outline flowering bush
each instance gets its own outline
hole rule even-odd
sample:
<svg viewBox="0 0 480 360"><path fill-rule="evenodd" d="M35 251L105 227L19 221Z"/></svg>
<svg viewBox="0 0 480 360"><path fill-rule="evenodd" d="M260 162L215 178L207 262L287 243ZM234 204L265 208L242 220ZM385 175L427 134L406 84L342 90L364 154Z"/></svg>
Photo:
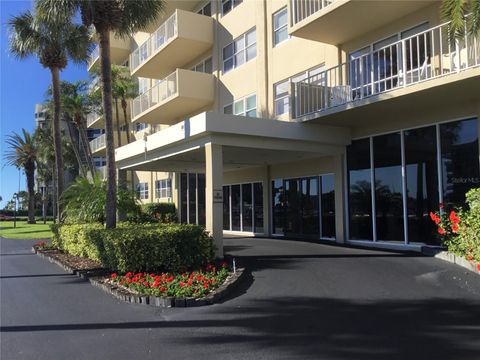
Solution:
<svg viewBox="0 0 480 360"><path fill-rule="evenodd" d="M449 212L445 211L444 205L440 203L440 211L435 213L430 212L430 217L433 222L437 225L437 235L440 239L442 245L448 246L448 242L458 234L459 230L460 219L456 212L453 209Z"/></svg>
<svg viewBox="0 0 480 360"><path fill-rule="evenodd" d="M55 247L51 245L44 241L40 242L35 243L33 247L38 250L43 250L54 249Z"/></svg>
<svg viewBox="0 0 480 360"><path fill-rule="evenodd" d="M109 279L114 283L132 290L143 295L169 297L179 297L184 298L189 297L193 297L197 298L205 295L222 284L230 273L226 263L222 263L219 267L209 264L203 269L186 273L177 274L165 273L157 274L144 272L136 273L128 272L123 275L112 273Z"/></svg>

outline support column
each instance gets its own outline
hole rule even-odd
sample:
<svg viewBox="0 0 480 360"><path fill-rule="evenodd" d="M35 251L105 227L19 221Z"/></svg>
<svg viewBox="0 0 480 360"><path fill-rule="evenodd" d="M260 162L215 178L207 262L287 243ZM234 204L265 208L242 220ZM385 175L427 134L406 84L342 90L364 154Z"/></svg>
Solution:
<svg viewBox="0 0 480 360"><path fill-rule="evenodd" d="M262 177L263 185L263 203L264 219L263 224L265 237L266 236L270 237L272 234L271 223L270 218L271 220L271 196L270 185L271 181L270 176L270 166L266 165L264 169L264 173Z"/></svg>
<svg viewBox="0 0 480 360"><path fill-rule="evenodd" d="M213 238L216 249L215 256L219 258L223 258L223 190L223 154L222 145L207 143L205 147L206 173L206 229Z"/></svg>
<svg viewBox="0 0 480 360"><path fill-rule="evenodd" d="M336 237L336 242L341 243L345 243L346 237L346 216L345 218L346 210L344 204L345 204L344 183L345 185L344 166L344 154L334 155L334 172L335 206L335 215Z"/></svg>
<svg viewBox="0 0 480 360"><path fill-rule="evenodd" d="M117 185L119 189L122 189L127 190L128 185L127 182L127 172L128 171L124 170L117 169ZM126 219L126 213L122 211L117 206L117 221L125 221Z"/></svg>

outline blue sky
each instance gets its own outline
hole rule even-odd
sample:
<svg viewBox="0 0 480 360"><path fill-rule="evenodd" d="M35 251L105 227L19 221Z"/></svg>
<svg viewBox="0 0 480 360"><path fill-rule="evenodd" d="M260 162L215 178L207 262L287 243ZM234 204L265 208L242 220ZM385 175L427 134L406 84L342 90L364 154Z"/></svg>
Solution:
<svg viewBox="0 0 480 360"><path fill-rule="evenodd" d="M33 131L35 126L34 115L34 108L36 103L43 102L46 91L51 81L49 70L42 67L34 57L20 61L11 56L8 51L8 38L9 34L8 19L12 16L32 8L32 1L0 0L1 34L0 45L1 49L0 66L0 145L0 169L1 173L0 182L0 196L4 199L0 204L0 208L4 208L5 202L11 199L14 192L18 191L19 176L17 168L4 166L5 137L13 131L18 132L23 128L29 131ZM86 66L71 64L61 74L61 79L72 81L88 78ZM22 190L26 189L25 178L22 173L20 184Z"/></svg>

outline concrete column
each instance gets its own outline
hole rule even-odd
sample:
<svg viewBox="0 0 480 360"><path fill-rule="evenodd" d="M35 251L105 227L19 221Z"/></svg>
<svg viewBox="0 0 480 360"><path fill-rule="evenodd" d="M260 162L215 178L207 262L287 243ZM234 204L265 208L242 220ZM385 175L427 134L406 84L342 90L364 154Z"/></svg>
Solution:
<svg viewBox="0 0 480 360"><path fill-rule="evenodd" d="M128 171L124 170L117 169L117 179L118 185L117 185L119 189L123 189L127 190L128 186L127 179L127 172ZM117 207L117 221L125 221L126 219L126 214Z"/></svg>
<svg viewBox="0 0 480 360"><path fill-rule="evenodd" d="M344 154L334 155L334 177L335 187L334 185L335 193L335 215L336 237L336 242L340 243L344 243L346 239L346 228L345 215L346 211L344 206L345 202L344 186L345 182L344 171Z"/></svg>
<svg viewBox="0 0 480 360"><path fill-rule="evenodd" d="M262 178L263 186L263 199L264 219L263 224L265 236L272 236L271 221L270 222L271 215L271 196L270 185L271 181L270 176L270 166L266 164Z"/></svg>
<svg viewBox="0 0 480 360"><path fill-rule="evenodd" d="M206 173L206 229L210 234L213 237L216 248L215 256L219 258L223 258L223 173L223 154L222 145L207 143L205 147Z"/></svg>

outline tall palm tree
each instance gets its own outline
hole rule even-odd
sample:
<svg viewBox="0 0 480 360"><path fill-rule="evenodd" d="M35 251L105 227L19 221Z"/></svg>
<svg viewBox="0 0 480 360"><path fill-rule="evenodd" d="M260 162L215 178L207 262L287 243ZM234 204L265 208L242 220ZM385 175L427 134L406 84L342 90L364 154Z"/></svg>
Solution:
<svg viewBox="0 0 480 360"><path fill-rule="evenodd" d="M119 0L37 0L37 10L46 21L56 21L59 17L70 21L75 14L79 10L84 25L94 27L99 40L103 106L104 110L106 139L107 169L106 217L105 222L106 228L116 228L116 174L114 152L114 145L112 115L112 93L110 47L110 33L113 32L116 36L127 37L146 28L154 22L164 8L164 0L145 0L139 1Z"/></svg>
<svg viewBox="0 0 480 360"><path fill-rule="evenodd" d="M480 35L480 0L443 0L441 7L441 16L446 21L452 21L450 26L452 39L456 38L460 39L464 38L466 32L471 35ZM464 17L468 14L470 15L466 18ZM467 25L465 28L465 19Z"/></svg>
<svg viewBox="0 0 480 360"><path fill-rule="evenodd" d="M54 105L53 118L53 140L55 148L55 175L57 187L56 194L58 200L63 190L64 186L63 165L61 149L60 110L60 71L66 67L69 58L73 61L79 63L85 62L90 48L90 36L86 26L74 24L68 21L64 21L60 18L44 21L36 14L27 11L11 18L9 22L12 32L10 39L10 52L21 60L32 55L38 57L40 63L51 72ZM62 213L57 210L57 214Z"/></svg>
<svg viewBox="0 0 480 360"><path fill-rule="evenodd" d="M35 193L34 188L35 178L35 170L37 158L37 148L33 136L24 129L22 129L22 136L14 132L10 135L7 135L6 143L9 148L5 155L6 164L19 168L23 168L27 179L28 201L28 224L35 224Z"/></svg>
<svg viewBox="0 0 480 360"><path fill-rule="evenodd" d="M128 100L135 99L138 95L138 82L135 78L131 76L130 72L127 68L123 67L119 67L119 75L115 85L115 91L121 102L121 105L123 112L125 126L125 130L127 135L127 143L130 143L130 131L129 127L130 119L128 119L127 105Z"/></svg>

